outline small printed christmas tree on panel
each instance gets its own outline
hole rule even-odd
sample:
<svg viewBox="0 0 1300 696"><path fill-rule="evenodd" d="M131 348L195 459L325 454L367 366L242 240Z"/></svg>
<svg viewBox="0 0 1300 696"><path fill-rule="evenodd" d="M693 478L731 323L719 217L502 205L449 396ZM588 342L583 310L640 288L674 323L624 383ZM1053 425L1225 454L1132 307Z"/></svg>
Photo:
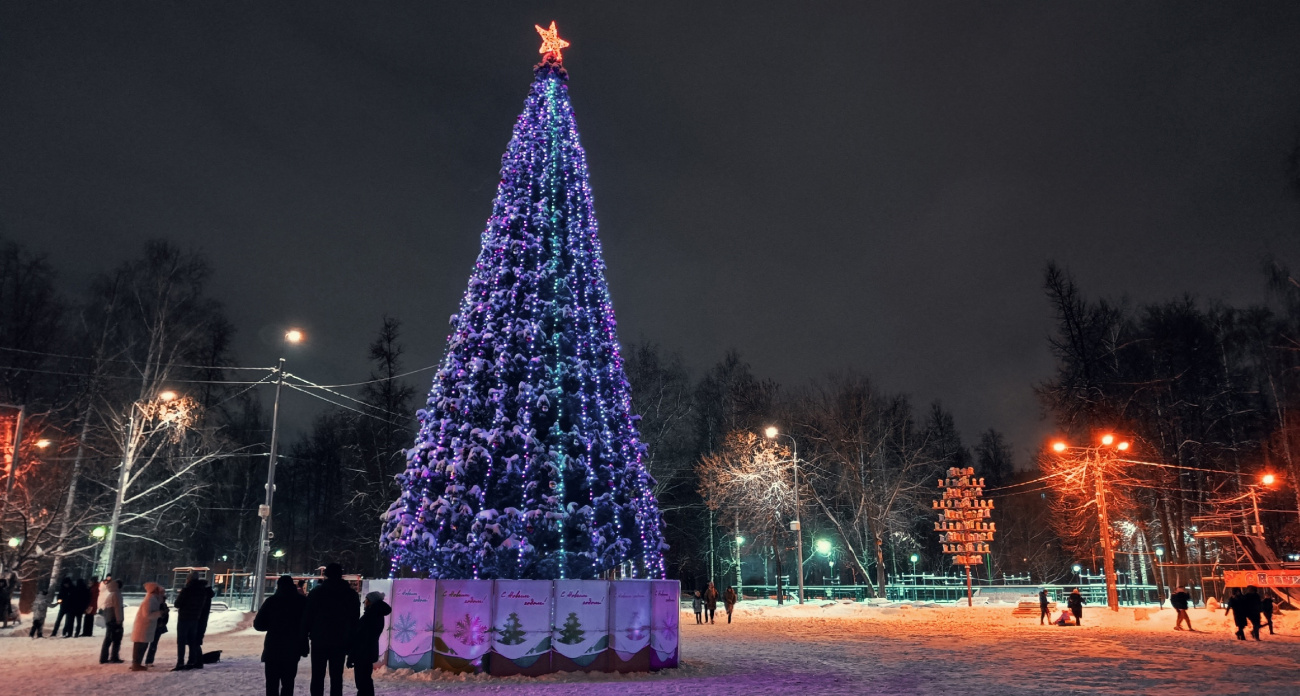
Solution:
<svg viewBox="0 0 1300 696"><path fill-rule="evenodd" d="M574 645L581 643L584 639L585 631L581 629L581 625L576 612L571 612L562 627L558 641L565 644Z"/></svg>
<svg viewBox="0 0 1300 696"><path fill-rule="evenodd" d="M625 563L634 577L663 577L663 524L645 465L617 336L615 317L607 285L584 152L580 144L560 52L567 45L552 26L541 28L543 61L535 67L533 84L502 161L501 178L478 258L459 310L453 317L445 356L423 409L418 412L420 430L400 479L402 494L385 515L382 544L392 557L394 574L402 565L438 578L592 578Z"/></svg>
<svg viewBox="0 0 1300 696"><path fill-rule="evenodd" d="M499 631L499 635L498 642L507 645L516 645L522 643L525 639L525 633L522 629L520 620L516 612L511 612L503 626Z"/></svg>

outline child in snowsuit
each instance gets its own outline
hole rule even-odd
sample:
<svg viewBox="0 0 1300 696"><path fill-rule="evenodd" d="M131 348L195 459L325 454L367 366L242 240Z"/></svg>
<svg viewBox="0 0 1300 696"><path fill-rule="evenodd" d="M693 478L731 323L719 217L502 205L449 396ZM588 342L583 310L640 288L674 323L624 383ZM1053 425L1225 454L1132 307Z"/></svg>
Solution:
<svg viewBox="0 0 1300 696"><path fill-rule="evenodd" d="M48 591L43 593L39 591L36 595L32 605L32 625L29 631L29 638L43 638L43 626L47 613L49 596Z"/></svg>
<svg viewBox="0 0 1300 696"><path fill-rule="evenodd" d="M697 625L704 623L702 617L703 606L703 602L700 591L694 591L693 604L693 609Z"/></svg>

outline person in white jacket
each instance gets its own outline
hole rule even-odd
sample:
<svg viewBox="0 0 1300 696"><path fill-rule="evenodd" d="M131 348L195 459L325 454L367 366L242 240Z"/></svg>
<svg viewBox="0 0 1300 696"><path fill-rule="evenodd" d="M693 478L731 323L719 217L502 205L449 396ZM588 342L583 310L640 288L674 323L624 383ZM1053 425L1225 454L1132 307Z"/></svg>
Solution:
<svg viewBox="0 0 1300 696"><path fill-rule="evenodd" d="M109 576L101 585L99 600L99 614L105 618L105 636L101 647L100 664L124 662L120 658L120 648L123 636L124 610L121 594L121 582Z"/></svg>
<svg viewBox="0 0 1300 696"><path fill-rule="evenodd" d="M134 621L132 635L133 648L132 671L146 671L148 667L142 663L150 643L154 640L158 620L162 613L163 592L160 586L152 582L148 582L144 584L145 596L139 607Z"/></svg>

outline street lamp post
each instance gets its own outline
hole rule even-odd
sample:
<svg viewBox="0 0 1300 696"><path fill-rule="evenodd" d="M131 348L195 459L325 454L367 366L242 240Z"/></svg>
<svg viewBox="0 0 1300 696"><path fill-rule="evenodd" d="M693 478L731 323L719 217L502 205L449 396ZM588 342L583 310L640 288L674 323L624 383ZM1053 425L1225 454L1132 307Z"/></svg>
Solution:
<svg viewBox="0 0 1300 696"><path fill-rule="evenodd" d="M798 471L797 441L791 435L779 432L776 427L771 426L765 429L766 438L773 439L779 436L787 437L792 442L792 453L794 468L794 488L795 518L791 524L791 530L796 532L796 540L798 579L798 600L800 604L804 604L803 553L800 511Z"/></svg>
<svg viewBox="0 0 1300 696"><path fill-rule="evenodd" d="M919 601L919 596L918 581L916 569L916 565L919 560L918 554L914 553L910 555L910 560L912 568L912 574L914 590L912 601Z"/></svg>
<svg viewBox="0 0 1300 696"><path fill-rule="evenodd" d="M1154 550L1157 557L1157 564L1160 570L1161 584L1161 591L1159 595L1161 606L1163 607L1164 599L1168 590L1167 582L1163 562L1164 549L1159 547Z"/></svg>
<svg viewBox="0 0 1300 696"><path fill-rule="evenodd" d="M273 535L271 528L271 515L275 486L274 482L277 462L278 432L278 417L285 370L285 358L281 357L276 369L277 375L276 388L273 408L267 479L265 486L265 503L259 507L258 514L261 520L257 558L254 579L254 590L251 610L256 611L261 607L265 594L265 579L270 542ZM285 343L294 344L300 343L304 337L301 331L294 329L285 333Z"/></svg>

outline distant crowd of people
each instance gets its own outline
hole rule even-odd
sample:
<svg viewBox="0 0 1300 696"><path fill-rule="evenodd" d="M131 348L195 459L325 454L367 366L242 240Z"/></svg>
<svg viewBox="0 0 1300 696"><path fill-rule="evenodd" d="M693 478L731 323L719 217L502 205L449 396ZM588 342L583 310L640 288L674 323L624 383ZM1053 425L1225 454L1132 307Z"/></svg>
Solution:
<svg viewBox="0 0 1300 696"><path fill-rule="evenodd" d="M323 580L308 593L304 583L287 575L279 577L275 593L266 599L254 617L254 629L267 633L261 658L264 664L268 696L291 696L300 658L311 657L310 695L323 696L325 680L329 679L331 696L342 695L344 669L353 668L358 696L374 696L372 668L379 658L379 642L386 616L392 611L381 592L371 592L363 600L345 579L338 563L326 565ZM206 661L202 647L215 594L204 579L192 573L170 607L163 587L150 581L144 584L145 595L135 612L131 635L131 671L146 671L153 662L174 610L177 659L172 671L203 669ZM50 637L92 637L97 616L105 629L98 661L102 664L125 664L120 655L126 620L121 581L108 575L101 583L96 576L89 581L64 577L56 589L37 592L32 606L30 638L43 638L48 609L57 605L58 612ZM10 615L11 598L19 584L15 577L0 580L0 617L6 626L18 617Z"/></svg>
<svg viewBox="0 0 1300 696"><path fill-rule="evenodd" d="M1255 586L1248 586L1244 591L1240 588L1232 588L1232 593L1228 601L1224 603L1225 615L1232 614L1236 628L1236 637L1240 640L1245 640L1245 628L1250 625L1252 638L1259 641L1262 627L1267 627L1271 636L1274 632L1273 618L1276 610L1275 598L1266 592L1263 596ZM1185 623L1187 631L1194 631L1188 611L1192 607L1193 600L1187 588L1180 586L1170 597L1170 605L1176 612L1175 630L1182 631ZM1081 625L1085 599L1075 587L1067 597L1067 608L1054 623L1060 626ZM1039 592L1040 624L1052 621L1049 608L1048 590L1044 589Z"/></svg>

